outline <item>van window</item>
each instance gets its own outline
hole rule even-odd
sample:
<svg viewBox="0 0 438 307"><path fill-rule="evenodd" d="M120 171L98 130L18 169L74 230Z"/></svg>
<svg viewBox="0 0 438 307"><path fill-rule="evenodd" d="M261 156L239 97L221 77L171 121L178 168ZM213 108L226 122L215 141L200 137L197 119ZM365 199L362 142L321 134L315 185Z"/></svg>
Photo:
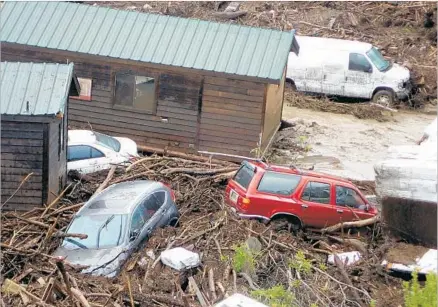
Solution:
<svg viewBox="0 0 438 307"><path fill-rule="evenodd" d="M244 188L247 189L254 175L254 170L253 170L245 164L242 164L242 165L238 171L237 172L233 179L236 182Z"/></svg>
<svg viewBox="0 0 438 307"><path fill-rule="evenodd" d="M293 193L301 180L301 176L291 174L287 174L272 172L266 172L263 176L260 182L257 190L261 192L265 192L274 194L289 195Z"/></svg>
<svg viewBox="0 0 438 307"><path fill-rule="evenodd" d="M372 66L364 55L355 53L350 53L349 58L349 70L353 71L368 72L372 72Z"/></svg>
<svg viewBox="0 0 438 307"><path fill-rule="evenodd" d="M388 69L390 67L391 63L385 59L379 51L379 50L374 47L373 47L368 51L366 53L367 55L377 68L380 71L384 71Z"/></svg>

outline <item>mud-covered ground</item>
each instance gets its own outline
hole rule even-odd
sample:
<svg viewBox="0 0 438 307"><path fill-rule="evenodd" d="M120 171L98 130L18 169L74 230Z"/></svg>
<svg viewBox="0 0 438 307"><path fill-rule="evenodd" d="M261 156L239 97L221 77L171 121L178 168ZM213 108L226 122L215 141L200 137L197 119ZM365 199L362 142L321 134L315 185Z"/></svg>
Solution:
<svg viewBox="0 0 438 307"><path fill-rule="evenodd" d="M279 132L273 147L272 161L283 164L295 163L304 167L310 167L314 165L316 170L358 180L374 180L374 164L385 157L385 153L389 146L400 145L413 145L422 135L425 127L433 120L436 115L419 113L412 111L401 111L385 115L385 121L378 121L374 119L362 119L350 114L338 114L294 107L289 106L286 101L283 111L283 119L288 120L293 123L294 127L286 128Z"/></svg>

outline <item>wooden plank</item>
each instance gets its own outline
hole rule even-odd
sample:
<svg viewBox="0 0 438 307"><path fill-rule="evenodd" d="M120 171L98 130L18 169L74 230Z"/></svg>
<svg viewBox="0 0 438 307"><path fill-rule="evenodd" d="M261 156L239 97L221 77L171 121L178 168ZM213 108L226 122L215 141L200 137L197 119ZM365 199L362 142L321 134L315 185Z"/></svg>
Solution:
<svg viewBox="0 0 438 307"><path fill-rule="evenodd" d="M256 129L260 128L262 123L260 119L247 118L242 116L241 117L239 113L235 115L237 116L225 115L203 111L201 117L207 119L217 119L222 120L228 122L235 122L247 124L253 126L255 130Z"/></svg>
<svg viewBox="0 0 438 307"><path fill-rule="evenodd" d="M160 91L158 98L159 100L180 101L182 102L193 103L197 102L199 98L199 94L190 94L186 92L183 92L166 90L164 91Z"/></svg>
<svg viewBox="0 0 438 307"><path fill-rule="evenodd" d="M19 154L7 153L3 152L3 147L2 149L1 158L2 162L3 160L16 161L24 161L22 160L31 161L42 161L42 155L40 154L35 154L37 155L31 154Z"/></svg>
<svg viewBox="0 0 438 307"><path fill-rule="evenodd" d="M5 160L2 156L1 163L1 167L12 168L22 168L41 169L42 165L42 162L40 161L19 160Z"/></svg>
<svg viewBox="0 0 438 307"><path fill-rule="evenodd" d="M15 182L19 184L27 175L27 174L20 175L16 174L8 174L7 170L2 169L1 173L1 177L2 183L3 185L3 182ZM23 186L24 188L27 183L41 183L42 179L41 175L33 175L29 177L29 178Z"/></svg>
<svg viewBox="0 0 438 307"><path fill-rule="evenodd" d="M224 142L200 140L199 145L200 143L200 147L213 147L218 149L229 151L234 151L249 152L257 147L257 146L252 147L250 146L241 145L231 144Z"/></svg>
<svg viewBox="0 0 438 307"><path fill-rule="evenodd" d="M201 82L201 77L195 78L190 78L184 75L175 74L163 73L161 75L160 73L159 83L166 84L180 85L182 87L198 87L199 89Z"/></svg>
<svg viewBox="0 0 438 307"><path fill-rule="evenodd" d="M11 203L10 206L15 203L16 204L29 204L38 205L42 205L42 199L39 197L24 197L14 196L8 203L8 204ZM5 200L7 199L5 196ZM3 197L2 198L3 200Z"/></svg>
<svg viewBox="0 0 438 307"><path fill-rule="evenodd" d="M1 138L21 139L32 139L41 140L43 136L43 135L42 131L36 131L32 132L26 131L11 131L3 130L2 128L1 134Z"/></svg>
<svg viewBox="0 0 438 307"><path fill-rule="evenodd" d="M41 140L28 139L8 138L4 138L2 135L1 140L1 147L10 145L15 146L23 146L36 147L40 147L43 145L43 141Z"/></svg>
<svg viewBox="0 0 438 307"><path fill-rule="evenodd" d="M196 110L191 110L180 108L168 107L161 104L159 104L157 108L157 115L159 111L160 112L169 112L179 114L183 114L192 116L196 116L198 115L198 111Z"/></svg>
<svg viewBox="0 0 438 307"><path fill-rule="evenodd" d="M17 196L32 197L42 197L42 192L43 191L39 190L19 189L16 193L15 195ZM16 190L17 189L6 189L2 188L1 193L2 199L4 200L6 199L13 194ZM17 186L18 188L18 183Z"/></svg>
<svg viewBox="0 0 438 307"><path fill-rule="evenodd" d="M228 104L228 100L225 100L221 102L212 102L214 101L203 100L202 103L202 107L203 109L207 107L218 108L233 111L250 113L255 114L262 114L262 110L261 105L252 104L252 102L250 106L245 106L229 103Z"/></svg>
<svg viewBox="0 0 438 307"><path fill-rule="evenodd" d="M19 175L28 176L26 175L32 172L35 174L31 176L33 177L36 176L40 176L42 173L42 168L20 167L22 168L8 167L3 167L2 165L1 170L1 174Z"/></svg>
<svg viewBox="0 0 438 307"><path fill-rule="evenodd" d="M2 120L1 122L1 126L2 132L3 134L3 131L19 131L34 132L43 131L44 127L44 124L40 123L19 122Z"/></svg>
<svg viewBox="0 0 438 307"><path fill-rule="evenodd" d="M262 109L263 103L257 102L248 101L240 100L233 99L215 96L210 95L206 95L204 92L203 98L203 102L208 101L221 104L226 103L244 107L254 108L258 108Z"/></svg>
<svg viewBox="0 0 438 307"><path fill-rule="evenodd" d="M198 110L198 103L191 102L191 103L175 101L163 100L158 100L158 106L162 106L174 108L179 108L191 110Z"/></svg>
<svg viewBox="0 0 438 307"><path fill-rule="evenodd" d="M203 93L204 95L213 96L224 98L228 98L238 100L251 101L261 103L263 103L264 99L264 97L258 96L252 96L237 94L225 92L210 90L206 90L204 89Z"/></svg>
<svg viewBox="0 0 438 307"><path fill-rule="evenodd" d="M242 129L248 130L256 132L259 134L261 130L260 126L258 125L252 125L244 123L238 122L226 121L218 119L213 119L202 116L201 119L201 126L202 128L204 124L220 126L237 128Z"/></svg>
<svg viewBox="0 0 438 307"><path fill-rule="evenodd" d="M221 143L232 144L245 147L247 146L250 148L256 148L258 140L249 140L251 141L245 140L241 140L229 137L217 136L201 133L200 136L200 141L209 141L217 143Z"/></svg>
<svg viewBox="0 0 438 307"><path fill-rule="evenodd" d="M216 145L216 147L214 146L210 146L203 144L204 145L200 145L200 151L205 151L222 153L238 155L249 157L250 157L254 156L250 153L250 150L242 150L221 148L221 147ZM215 158L219 158L219 156L212 156Z"/></svg>
<svg viewBox="0 0 438 307"><path fill-rule="evenodd" d="M261 89L248 89L243 87L225 86L206 84L204 86L204 91L207 90L211 90L215 91L232 93L251 96L262 97L264 96L264 87L261 87Z"/></svg>
<svg viewBox="0 0 438 307"><path fill-rule="evenodd" d="M26 190L36 190L41 192L42 187L42 183L40 182L31 182L27 181L21 186ZM21 181L4 181L2 177L1 188L2 189L13 189L13 190L17 189Z"/></svg>
<svg viewBox="0 0 438 307"><path fill-rule="evenodd" d="M238 131L238 135L240 135L258 139L260 134L259 130L251 130L240 128L237 130L236 129L235 127L231 127L227 125L223 125L212 124L208 122L203 122L201 126L201 131L207 130L216 131L223 133L234 134Z"/></svg>
<svg viewBox="0 0 438 307"><path fill-rule="evenodd" d="M39 204L29 204L15 203L13 199L6 204L6 205L1 208L4 210L25 211L29 211L36 208L40 208L42 202Z"/></svg>
<svg viewBox="0 0 438 307"><path fill-rule="evenodd" d="M35 155L44 153L43 152L43 150L42 146L38 147L34 147L14 146L3 146L2 144L1 149L2 155L5 153L27 154L35 154Z"/></svg>
<svg viewBox="0 0 438 307"><path fill-rule="evenodd" d="M264 83L255 82L243 81L241 80L231 79L216 77L205 76L204 80L204 84L208 84L225 86L238 87L250 89L257 90L264 87Z"/></svg>
<svg viewBox="0 0 438 307"><path fill-rule="evenodd" d="M151 122L147 120L130 119L126 119L120 116L107 114L106 112L97 113L84 111L71 108L70 111L70 119L76 121L83 122L87 122L106 125L110 124L116 127L126 127L135 130L139 130L151 132L161 133L165 131L169 134L189 137L196 131L195 127L176 125L169 123L158 121Z"/></svg>
<svg viewBox="0 0 438 307"><path fill-rule="evenodd" d="M241 118L246 118L255 119L261 121L262 115L261 113L253 114L255 113L246 112L242 111L230 110L217 108L206 106L204 105L202 109L203 114L204 113L213 113L228 116L235 116L237 115L243 117Z"/></svg>
<svg viewBox="0 0 438 307"><path fill-rule="evenodd" d="M240 130L238 130L234 129L234 132L230 132L224 131L217 129L213 130L209 129L206 129L206 127L201 127L200 132L200 134L211 136L221 137L226 138L230 138L238 140L248 141L253 142L253 141L257 142L259 138L259 136L255 134L251 135L240 133ZM217 127L220 128L222 127Z"/></svg>
<svg viewBox="0 0 438 307"><path fill-rule="evenodd" d="M121 136L128 137L134 139L134 137L141 138L142 142L149 142L152 140L157 140L157 142L161 142L162 144L166 144L169 142L194 142L196 136L188 137L184 137L166 134L164 133L157 133L144 131L111 126L106 123L104 124L93 124L93 129L99 132L102 132L114 136ZM84 123L71 120L70 123L73 127L77 128L81 128Z"/></svg>

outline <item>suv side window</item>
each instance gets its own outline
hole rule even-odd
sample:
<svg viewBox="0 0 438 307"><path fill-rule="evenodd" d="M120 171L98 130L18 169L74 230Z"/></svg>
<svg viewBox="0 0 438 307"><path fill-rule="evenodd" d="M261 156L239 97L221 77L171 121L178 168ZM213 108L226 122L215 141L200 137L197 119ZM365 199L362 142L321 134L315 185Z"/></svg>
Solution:
<svg viewBox="0 0 438 307"><path fill-rule="evenodd" d="M147 220L146 213L145 209L144 204L140 204L134 211L132 215L130 230L131 232L136 231L140 231L143 227L145 223Z"/></svg>
<svg viewBox="0 0 438 307"><path fill-rule="evenodd" d="M366 205L361 196L354 190L353 189L341 186L336 186L336 205L339 206L346 206L357 209L363 209Z"/></svg>
<svg viewBox="0 0 438 307"><path fill-rule="evenodd" d="M348 69L352 71L366 72L368 73L372 72L372 66L364 55L356 53L350 53L349 56L349 65Z"/></svg>
<svg viewBox="0 0 438 307"><path fill-rule="evenodd" d="M306 201L324 204L329 204L330 202L330 184L318 182L308 182L304 190L301 198Z"/></svg>
<svg viewBox="0 0 438 307"><path fill-rule="evenodd" d="M301 180L301 176L297 175L289 174L279 173L268 171L263 176L258 186L257 190L261 192L284 195L289 195L293 193Z"/></svg>

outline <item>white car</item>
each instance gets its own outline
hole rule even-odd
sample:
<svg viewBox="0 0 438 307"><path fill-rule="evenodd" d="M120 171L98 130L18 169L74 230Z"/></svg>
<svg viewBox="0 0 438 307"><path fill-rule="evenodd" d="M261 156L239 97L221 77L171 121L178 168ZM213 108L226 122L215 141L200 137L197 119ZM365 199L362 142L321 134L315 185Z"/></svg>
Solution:
<svg viewBox="0 0 438 307"><path fill-rule="evenodd" d="M389 105L397 99L406 99L410 93L412 88L410 81L410 70L398 64L392 63L384 58L378 49L367 43L356 41L326 38L300 36L296 36L299 47L298 55L293 52L290 53L287 68L286 79L299 91L336 96L371 99L376 103L383 105Z"/></svg>
<svg viewBox="0 0 438 307"><path fill-rule="evenodd" d="M93 131L85 130L68 130L68 142L67 165L68 170L76 170L80 173L85 174L107 169L111 168L112 165L123 164L128 162L134 157L138 157L137 145L132 139L117 137L113 137Z"/></svg>

